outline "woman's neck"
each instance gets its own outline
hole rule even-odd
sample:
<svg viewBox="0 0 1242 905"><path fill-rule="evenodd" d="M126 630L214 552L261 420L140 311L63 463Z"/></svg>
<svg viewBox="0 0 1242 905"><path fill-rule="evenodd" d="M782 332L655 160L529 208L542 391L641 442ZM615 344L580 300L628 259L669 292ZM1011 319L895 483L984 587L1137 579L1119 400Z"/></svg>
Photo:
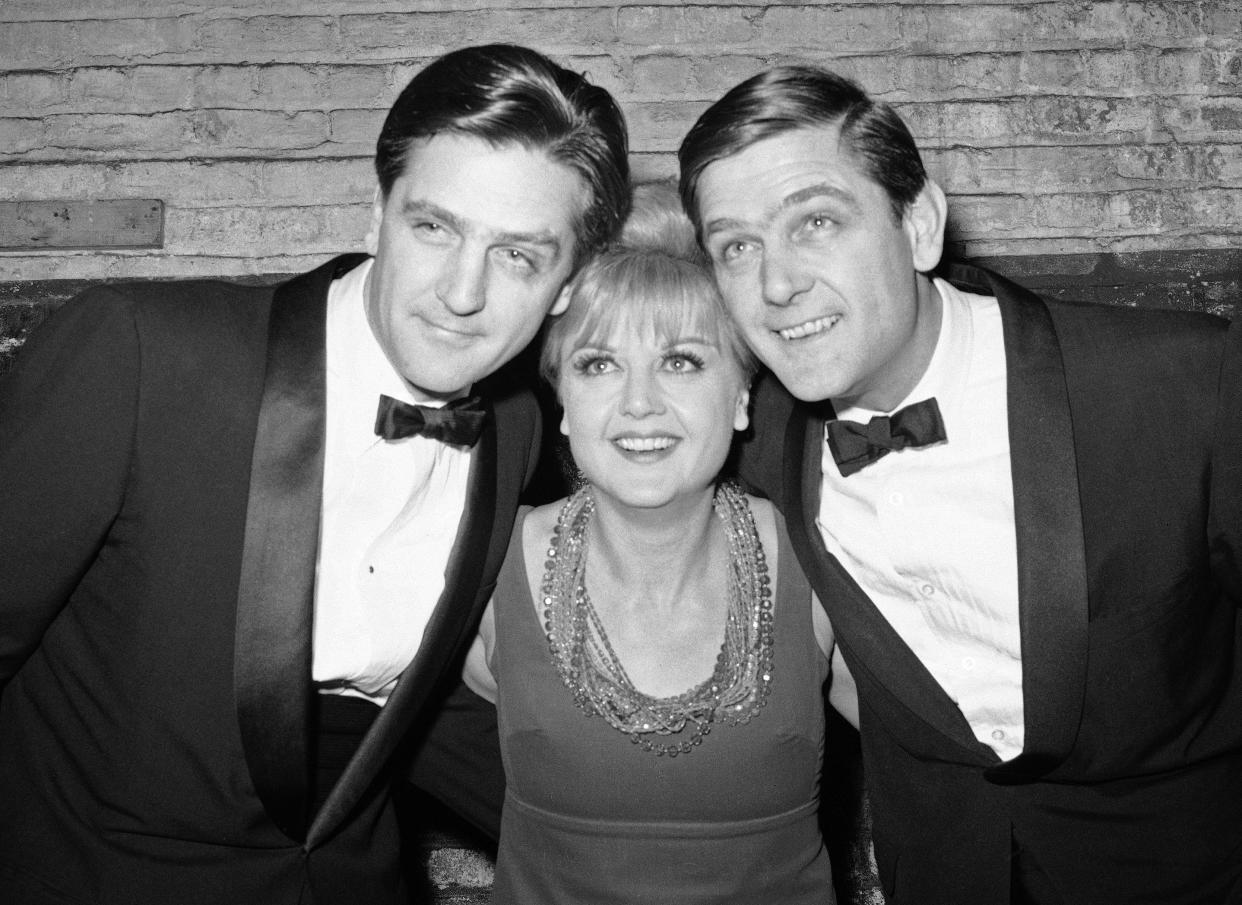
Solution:
<svg viewBox="0 0 1242 905"><path fill-rule="evenodd" d="M595 492L595 511L589 527L590 543L588 558L592 583L601 582L615 588L625 588L647 607L670 607L686 596L688 589L702 588L720 554L727 556L727 542L717 522L713 507L714 487L708 487L700 494L682 497L664 506L653 508L632 507Z"/></svg>

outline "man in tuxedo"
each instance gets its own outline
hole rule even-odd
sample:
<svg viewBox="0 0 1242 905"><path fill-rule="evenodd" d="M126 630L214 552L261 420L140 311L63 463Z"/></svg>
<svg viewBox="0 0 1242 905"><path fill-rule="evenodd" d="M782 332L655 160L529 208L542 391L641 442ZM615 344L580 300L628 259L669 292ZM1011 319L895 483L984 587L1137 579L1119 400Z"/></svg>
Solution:
<svg viewBox="0 0 1242 905"><path fill-rule="evenodd" d="M889 902L922 905L1242 902L1242 628L1239 621L1239 545L1242 537L1242 333L1209 316L1050 302L982 268L950 266L938 277L947 207L900 118L849 81L817 68L782 66L740 84L703 114L681 145L681 189L730 311L769 372L754 394L754 435L742 454L742 474L782 507L799 557L826 608L859 693L862 748L881 883Z"/></svg>
<svg viewBox="0 0 1242 905"><path fill-rule="evenodd" d="M624 120L609 94L526 48L490 45L449 53L416 75L389 112L377 146L378 185L365 255L344 256L273 289L198 282L101 287L64 306L32 337L0 389L0 896L4 903L397 903L405 901L390 794L396 752L410 745L428 785L472 808L501 765L484 762L456 707L425 737L491 591L539 433L530 393L500 369L531 340L547 313L563 308L562 287L579 262L614 235L629 203Z"/></svg>

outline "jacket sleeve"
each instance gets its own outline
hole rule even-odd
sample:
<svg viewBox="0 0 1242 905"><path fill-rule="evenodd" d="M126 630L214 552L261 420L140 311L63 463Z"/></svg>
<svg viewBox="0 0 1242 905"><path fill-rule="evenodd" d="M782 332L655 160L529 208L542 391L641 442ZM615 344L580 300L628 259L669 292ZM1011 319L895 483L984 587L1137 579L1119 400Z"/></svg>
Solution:
<svg viewBox="0 0 1242 905"><path fill-rule="evenodd" d="M792 399L772 374L766 373L756 380L750 403L750 424L736 451L737 476L748 491L782 504L785 446L785 436L793 408Z"/></svg>
<svg viewBox="0 0 1242 905"><path fill-rule="evenodd" d="M1208 537L1212 566L1218 580L1236 603L1242 604L1242 316L1233 321L1226 336L1212 456Z"/></svg>
<svg viewBox="0 0 1242 905"><path fill-rule="evenodd" d="M412 784L430 794L494 839L499 837L501 810L505 793L505 782L498 737L497 713L495 707L475 694L459 681L443 703L427 733L415 752L407 777Z"/></svg>
<svg viewBox="0 0 1242 905"><path fill-rule="evenodd" d="M68 302L37 329L18 355L14 370L0 380L0 688L4 687L39 644L41 638L99 552L123 499L135 428L140 361L133 309L115 290L97 288Z"/></svg>

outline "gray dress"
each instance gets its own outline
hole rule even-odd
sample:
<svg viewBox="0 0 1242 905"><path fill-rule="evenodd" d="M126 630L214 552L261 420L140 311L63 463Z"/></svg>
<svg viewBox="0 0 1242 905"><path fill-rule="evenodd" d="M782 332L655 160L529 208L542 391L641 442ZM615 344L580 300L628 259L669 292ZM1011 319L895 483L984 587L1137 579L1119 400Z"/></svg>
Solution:
<svg viewBox="0 0 1242 905"><path fill-rule="evenodd" d="M823 683L828 667L813 635L809 585L796 563L780 518L774 608L774 671L767 705L745 726L718 726L689 754L674 758L648 753L596 715L589 717L577 708L552 663L545 635L530 595L522 547L522 512L494 595L497 638L493 662L497 678L500 739L508 785L492 901L497 905L632 905L636 903L830 905L834 902L830 867L817 822L824 730Z"/></svg>

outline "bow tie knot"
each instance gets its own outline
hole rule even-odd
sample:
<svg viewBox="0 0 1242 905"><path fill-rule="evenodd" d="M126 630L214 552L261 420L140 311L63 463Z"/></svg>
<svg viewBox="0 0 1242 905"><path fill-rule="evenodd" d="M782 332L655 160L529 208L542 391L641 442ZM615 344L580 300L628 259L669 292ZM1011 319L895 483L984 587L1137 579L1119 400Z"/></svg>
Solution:
<svg viewBox="0 0 1242 905"><path fill-rule="evenodd" d="M927 446L947 439L937 401L933 397L901 409L888 416L875 416L866 424L847 421L833 421L828 424L828 445L842 475L846 477L873 463L891 451Z"/></svg>
<svg viewBox="0 0 1242 905"><path fill-rule="evenodd" d="M481 400L475 396L456 399L439 408L403 402L381 394L375 426L375 433L387 441L418 435L455 445L474 446L480 436L486 417L486 410Z"/></svg>

